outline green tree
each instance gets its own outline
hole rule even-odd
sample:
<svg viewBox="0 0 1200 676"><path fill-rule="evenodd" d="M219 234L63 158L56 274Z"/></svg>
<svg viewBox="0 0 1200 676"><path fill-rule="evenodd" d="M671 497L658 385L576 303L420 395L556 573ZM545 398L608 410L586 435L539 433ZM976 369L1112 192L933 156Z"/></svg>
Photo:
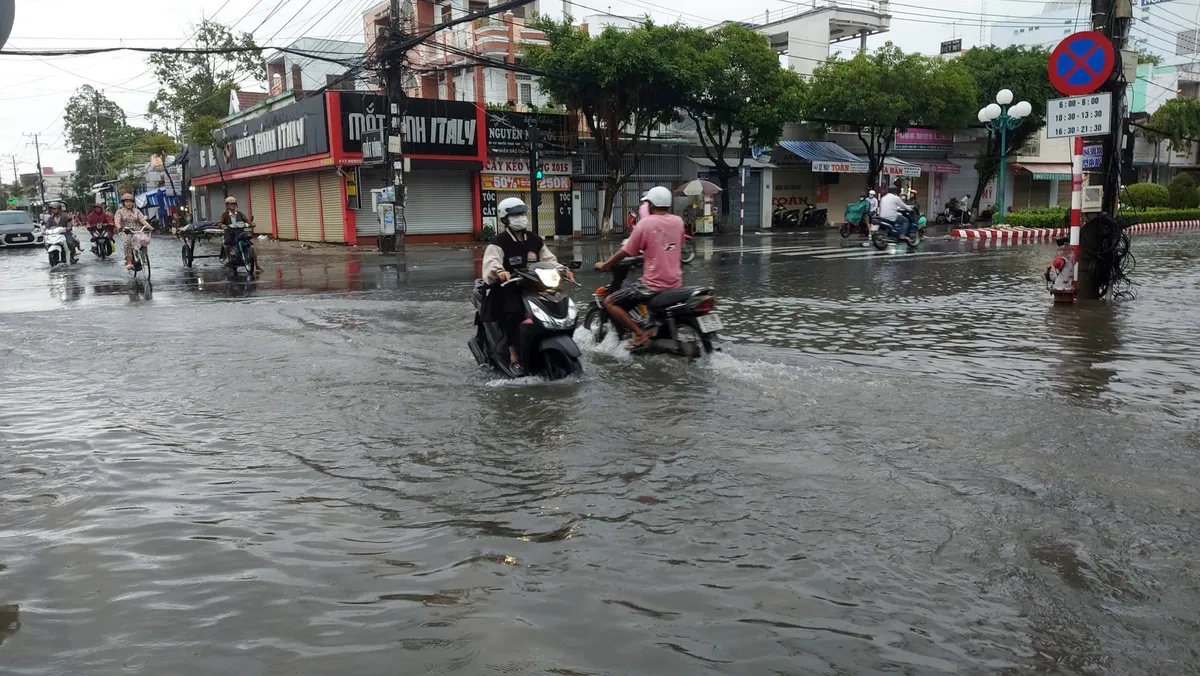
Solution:
<svg viewBox="0 0 1200 676"><path fill-rule="evenodd" d="M1155 147L1155 158L1152 167L1152 182L1158 182L1161 148L1165 141L1169 151L1186 152L1192 149L1191 140L1200 138L1200 100L1175 98L1167 101L1155 111L1137 132Z"/></svg>
<svg viewBox="0 0 1200 676"><path fill-rule="evenodd" d="M199 49L248 49L244 51L219 54L181 54L155 53L148 60L161 87L147 109L151 120L163 123L167 129L175 129L177 138L204 146L212 145L212 132L227 114L230 93L238 88L238 81L250 77L260 80L265 78L265 67L260 50L250 33L233 34L229 28L217 22L205 20L195 30L194 44Z"/></svg>
<svg viewBox="0 0 1200 676"><path fill-rule="evenodd" d="M1170 200L1169 191L1163 186L1153 183L1137 183L1123 187L1121 199L1122 204L1137 209L1142 209L1168 206Z"/></svg>
<svg viewBox="0 0 1200 676"><path fill-rule="evenodd" d="M1049 82L1048 73L1049 52L1042 48L1030 48L1019 46L1003 48L989 46L972 48L956 60L970 71L977 85L977 96L972 102L973 113L995 101L996 94L1003 88L1013 91L1015 101L1029 101L1033 111L1018 128L1007 133L1007 153L1012 154L1037 135L1045 124L1047 99L1060 97ZM972 200L972 207L977 213L980 199L988 183L995 178L999 170L1000 148L1000 135L989 131L976 162L978 176L977 187Z"/></svg>
<svg viewBox="0 0 1200 676"><path fill-rule="evenodd" d="M893 146L896 133L914 126L951 129L964 127L975 114L976 87L969 71L957 60L947 60L905 53L889 42L871 54L861 53L848 60L835 58L815 68L805 101L805 119L825 124L847 124L853 127L864 146L869 161L868 188L875 185L884 163Z"/></svg>
<svg viewBox="0 0 1200 676"><path fill-rule="evenodd" d="M1137 58L1138 60L1138 64L1150 64L1154 66L1161 66L1163 62L1162 57L1144 50L1139 50Z"/></svg>
<svg viewBox="0 0 1200 676"><path fill-rule="evenodd" d="M1169 199L1169 207L1178 209L1193 208L1200 206L1200 193L1198 193L1194 179L1188 173L1179 173L1170 183L1168 187Z"/></svg>
<svg viewBox="0 0 1200 676"><path fill-rule="evenodd" d="M68 149L77 154L78 158L72 192L78 194L86 194L94 184L110 177L113 162L125 151L129 136L125 112L120 106L89 85L82 85L71 97L64 112L64 132Z"/></svg>
<svg viewBox="0 0 1200 676"><path fill-rule="evenodd" d="M545 74L539 80L539 87L556 103L581 115L597 143L605 173L605 191L600 222L601 235L612 232L612 213L617 192L639 165L644 147L656 126L679 119L678 107L686 98L699 74L689 29L679 26L658 26L649 21L630 31L620 31L610 27L594 38L569 22L542 18L533 24L546 35L547 45L525 45L524 64Z"/></svg>
<svg viewBox="0 0 1200 676"><path fill-rule="evenodd" d="M779 68L778 58L765 36L738 24L728 24L712 32L696 28L692 34L697 77L683 107L695 125L704 154L714 165L714 172L721 189L721 212L728 215L730 205L730 180L738 174L752 146L774 146L780 138L785 124L800 120L804 84L795 72ZM735 143L737 157L732 163L725 153Z"/></svg>

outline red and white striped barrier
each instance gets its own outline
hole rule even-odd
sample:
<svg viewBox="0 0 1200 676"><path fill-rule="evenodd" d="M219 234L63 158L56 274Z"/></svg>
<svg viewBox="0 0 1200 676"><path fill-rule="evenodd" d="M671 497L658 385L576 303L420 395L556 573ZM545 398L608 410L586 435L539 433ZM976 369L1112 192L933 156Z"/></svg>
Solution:
<svg viewBox="0 0 1200 676"><path fill-rule="evenodd" d="M1070 234L1070 228L1015 228L1011 229L951 229L950 238L1012 243L1054 240ZM1184 220L1136 224L1126 229L1130 233L1171 231L1192 228L1200 228L1200 220Z"/></svg>
<svg viewBox="0 0 1200 676"><path fill-rule="evenodd" d="M1017 229L951 229L950 234L951 238L960 239L1007 242L1053 240L1070 234L1068 228L1019 228Z"/></svg>

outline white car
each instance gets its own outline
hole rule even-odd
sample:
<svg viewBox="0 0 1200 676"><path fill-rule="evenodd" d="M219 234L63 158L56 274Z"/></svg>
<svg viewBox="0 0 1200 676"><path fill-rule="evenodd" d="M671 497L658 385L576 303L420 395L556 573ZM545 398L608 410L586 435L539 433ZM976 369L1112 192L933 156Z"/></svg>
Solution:
<svg viewBox="0 0 1200 676"><path fill-rule="evenodd" d="M33 221L25 211L15 210L0 211L0 248L43 245L44 241L42 227Z"/></svg>

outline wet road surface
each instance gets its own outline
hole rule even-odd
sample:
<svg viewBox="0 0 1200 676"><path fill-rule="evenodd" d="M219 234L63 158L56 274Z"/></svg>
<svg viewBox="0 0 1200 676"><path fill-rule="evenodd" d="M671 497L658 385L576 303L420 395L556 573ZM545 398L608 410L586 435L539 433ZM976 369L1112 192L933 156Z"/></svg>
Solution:
<svg viewBox="0 0 1200 676"><path fill-rule="evenodd" d="M727 333L723 353L693 366L663 357L630 359L618 346L584 343L586 377L574 382L503 381L477 370L464 343L472 331L468 296L479 250L422 251L391 261L367 254L308 255L266 251L261 281L233 281L212 262L183 270L174 240L155 240L153 288L131 284L116 262L50 272L40 251L0 251L0 668L3 674L533 674L1200 673L1197 517L1200 504L1200 359L1194 356L1200 287L1200 234L1136 237L1138 300L1111 307L1054 308L1039 279L1052 247L989 248L931 241L919 254L878 255L817 234L702 243L688 281L716 285ZM559 250L591 263L612 245L581 244ZM588 271L573 294L581 302L604 278Z"/></svg>

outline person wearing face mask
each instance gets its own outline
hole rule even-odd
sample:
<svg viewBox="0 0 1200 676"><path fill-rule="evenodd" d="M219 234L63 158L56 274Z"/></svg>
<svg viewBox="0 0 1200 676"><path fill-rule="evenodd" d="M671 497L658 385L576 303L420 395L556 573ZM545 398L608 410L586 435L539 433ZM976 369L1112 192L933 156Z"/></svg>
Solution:
<svg viewBox="0 0 1200 676"><path fill-rule="evenodd" d="M498 203L497 212L502 229L485 249L482 266L483 280L493 285L509 281L515 272L526 269L531 263L546 262L558 265L557 259L537 234L528 231L528 208L520 198L507 198ZM519 326L526 316L521 291L514 286L496 286L489 295L488 303L492 304L491 313L499 315L509 349L510 361L514 371L520 373L524 368L519 362L518 350ZM569 280L574 280L573 272L565 270L563 274Z"/></svg>

